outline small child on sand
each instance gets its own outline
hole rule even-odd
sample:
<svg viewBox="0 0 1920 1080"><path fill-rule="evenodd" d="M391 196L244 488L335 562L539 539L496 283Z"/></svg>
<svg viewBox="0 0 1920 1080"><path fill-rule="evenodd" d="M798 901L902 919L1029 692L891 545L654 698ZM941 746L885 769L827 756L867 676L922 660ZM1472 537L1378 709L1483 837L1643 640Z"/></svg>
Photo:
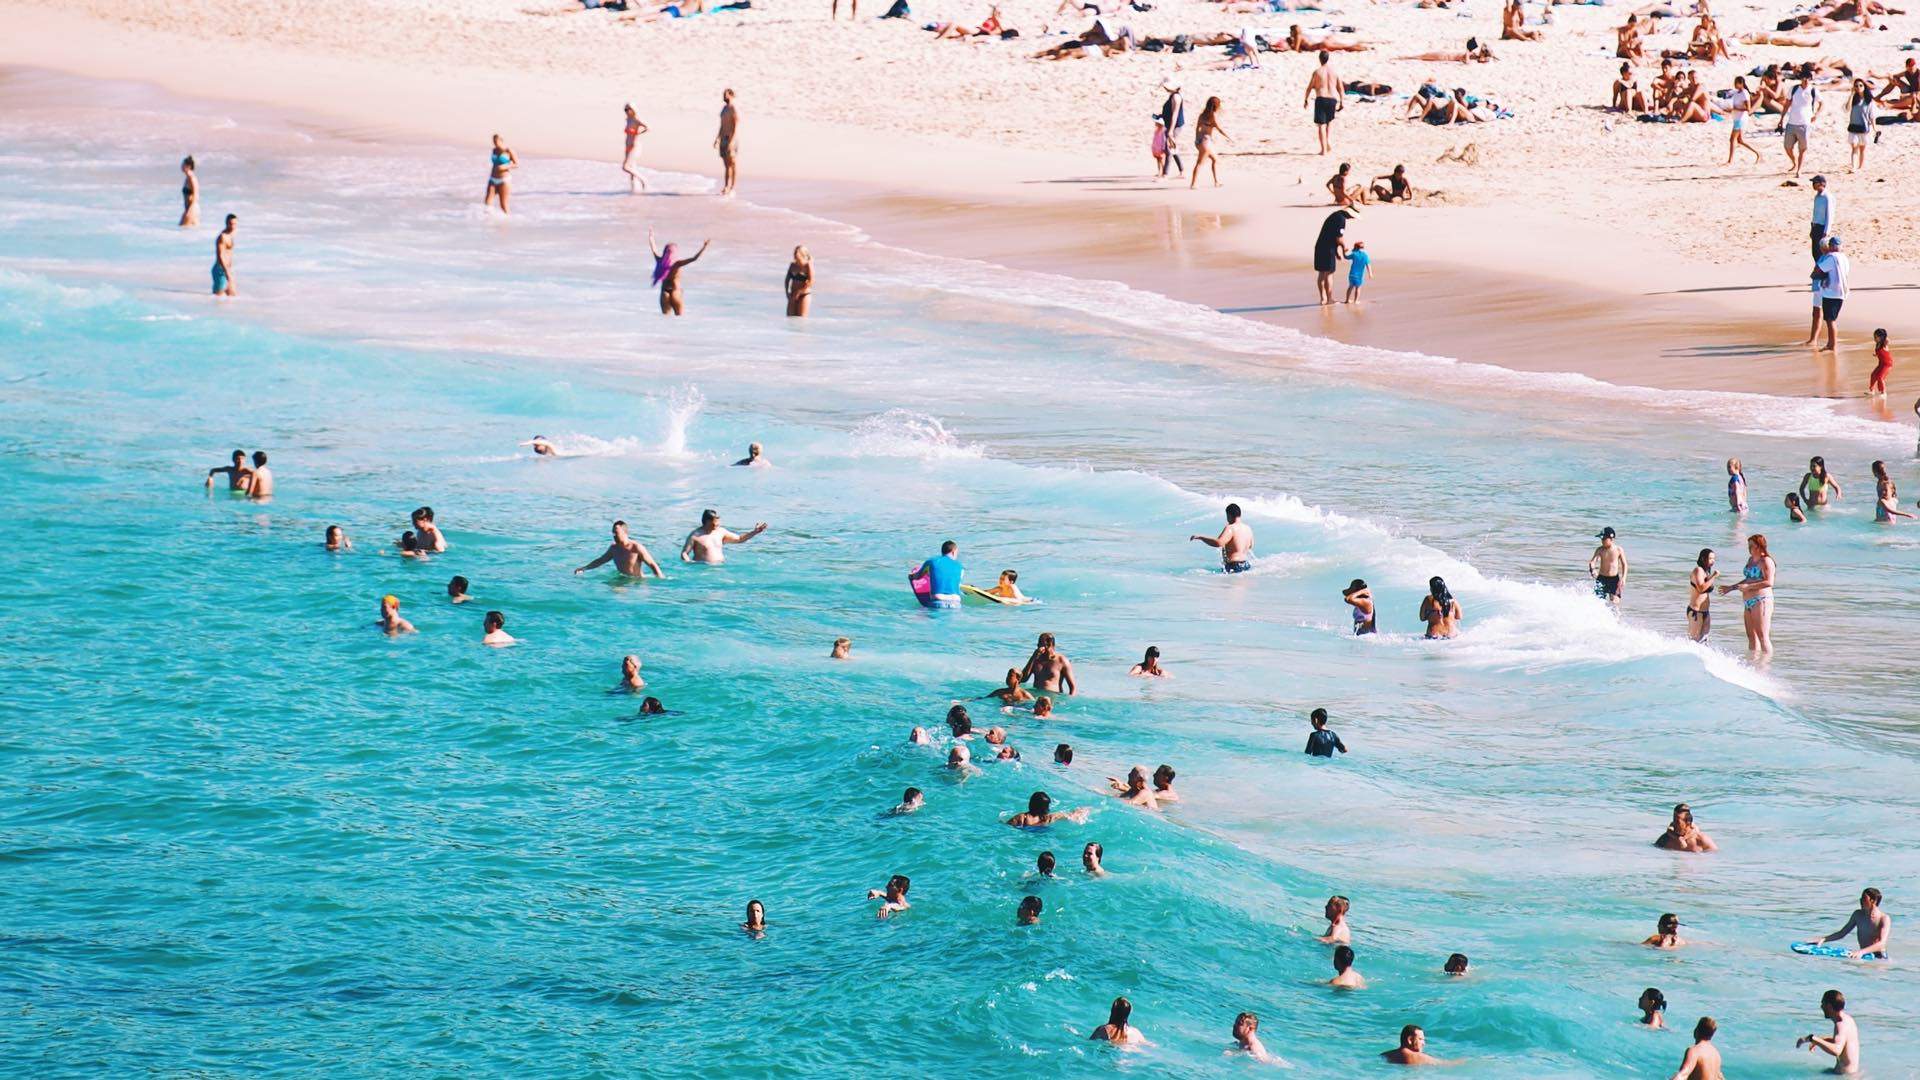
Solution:
<svg viewBox="0 0 1920 1080"><path fill-rule="evenodd" d="M1370 255L1365 249L1365 241L1356 241L1352 246L1348 259L1350 263L1347 289L1343 303L1352 304L1359 299L1360 291L1370 274Z"/></svg>

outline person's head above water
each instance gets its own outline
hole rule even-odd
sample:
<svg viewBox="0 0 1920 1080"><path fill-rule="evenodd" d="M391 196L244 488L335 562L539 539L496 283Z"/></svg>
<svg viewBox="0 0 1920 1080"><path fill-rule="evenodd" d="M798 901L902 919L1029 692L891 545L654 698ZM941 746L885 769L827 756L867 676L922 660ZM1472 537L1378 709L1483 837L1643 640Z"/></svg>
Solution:
<svg viewBox="0 0 1920 1080"><path fill-rule="evenodd" d="M1044 694L1036 698L1033 707L1033 714L1038 719L1043 719L1051 715L1053 710L1052 699Z"/></svg>
<svg viewBox="0 0 1920 1080"><path fill-rule="evenodd" d="M1035 791L1030 796L1027 810L1028 814L1043 818L1051 813L1051 800L1049 795L1043 791Z"/></svg>
<svg viewBox="0 0 1920 1080"><path fill-rule="evenodd" d="M268 455L263 451L255 451L252 456L253 463L256 468L266 466L268 462Z"/></svg>
<svg viewBox="0 0 1920 1080"><path fill-rule="evenodd" d="M1836 1019L1840 1013L1844 1012L1846 1005L1844 994L1838 989L1830 989L1824 992L1821 1001L1821 1007L1823 1014L1829 1019Z"/></svg>
<svg viewBox="0 0 1920 1080"><path fill-rule="evenodd" d="M1355 955L1354 951L1349 945L1339 945L1333 950L1332 963L1337 973L1344 973L1353 966Z"/></svg>
<svg viewBox="0 0 1920 1080"><path fill-rule="evenodd" d="M1696 564L1700 569L1705 570L1712 568L1715 558L1715 554L1712 548L1702 548L1697 557Z"/></svg>
<svg viewBox="0 0 1920 1080"><path fill-rule="evenodd" d="M1152 779L1155 789L1164 791L1171 788L1176 775L1175 771L1170 765L1162 764L1154 771Z"/></svg>
<svg viewBox="0 0 1920 1080"><path fill-rule="evenodd" d="M702 513L701 520L703 526L710 527L718 524L720 519L718 511L714 509L705 509Z"/></svg>
<svg viewBox="0 0 1920 1080"><path fill-rule="evenodd" d="M763 447L759 442L754 442L749 444L748 453L749 459L756 459L760 458L763 452Z"/></svg>
<svg viewBox="0 0 1920 1080"><path fill-rule="evenodd" d="M1052 876L1056 868L1056 859L1052 851L1042 851L1037 858L1037 868L1040 873L1047 876Z"/></svg>
<svg viewBox="0 0 1920 1080"><path fill-rule="evenodd" d="M1145 651L1143 658L1142 665L1148 667L1154 666L1161 656L1161 652L1157 646L1149 646Z"/></svg>
<svg viewBox="0 0 1920 1080"><path fill-rule="evenodd" d="M1369 589L1368 584L1362 579L1355 578L1343 592L1343 596L1350 596L1358 592Z"/></svg>
<svg viewBox="0 0 1920 1080"><path fill-rule="evenodd" d="M970 734L973 730L970 716L964 706L956 704L949 709L946 719L954 736Z"/></svg>
<svg viewBox="0 0 1920 1080"><path fill-rule="evenodd" d="M1643 991L1638 1000L1638 1006L1643 1012L1649 1015L1666 1011L1667 1001L1662 991L1653 987L1648 987Z"/></svg>
<svg viewBox="0 0 1920 1080"><path fill-rule="evenodd" d="M1429 582L1430 596L1443 605L1449 604L1452 600L1452 596L1443 578L1434 575Z"/></svg>
<svg viewBox="0 0 1920 1080"><path fill-rule="evenodd" d="M465 596L468 592L469 586L469 580L463 576L456 575L450 579L447 588L448 596L453 597Z"/></svg>
<svg viewBox="0 0 1920 1080"><path fill-rule="evenodd" d="M1710 1041L1717 1032L1717 1023L1711 1016L1702 1016L1694 1027L1693 1034L1696 1041Z"/></svg>
<svg viewBox="0 0 1920 1080"><path fill-rule="evenodd" d="M1329 720L1329 715L1326 709L1322 708L1315 708L1310 715L1310 723L1315 730L1323 729L1327 724Z"/></svg>
<svg viewBox="0 0 1920 1080"><path fill-rule="evenodd" d="M1418 1053L1422 1051L1425 1043L1423 1028L1410 1024L1403 1027L1399 1037L1399 1049Z"/></svg>
<svg viewBox="0 0 1920 1080"><path fill-rule="evenodd" d="M485 614L483 622L485 631L489 633L502 629L504 625L504 614L497 610L490 610Z"/></svg>
<svg viewBox="0 0 1920 1080"><path fill-rule="evenodd" d="M1010 569L1005 569L1000 574L1000 583L1010 585L1017 584L1018 580L1018 574L1016 570Z"/></svg>
<svg viewBox="0 0 1920 1080"><path fill-rule="evenodd" d="M1237 522L1242 515L1241 507L1236 503L1229 503L1225 509L1225 514L1226 518L1229 523Z"/></svg>
<svg viewBox="0 0 1920 1080"><path fill-rule="evenodd" d="M964 744L956 744L950 748L947 763L949 768L963 768L970 765L970 752Z"/></svg>
<svg viewBox="0 0 1920 1080"><path fill-rule="evenodd" d="M1451 954L1445 963L1443 970L1448 975L1460 976L1467 974L1469 967L1469 959L1465 954L1456 952Z"/></svg>
<svg viewBox="0 0 1920 1080"><path fill-rule="evenodd" d="M1066 766L1073 762L1074 751L1070 744L1061 743L1056 746L1053 759L1056 764Z"/></svg>
<svg viewBox="0 0 1920 1080"><path fill-rule="evenodd" d="M1027 895L1020 902L1017 914L1018 922L1024 925L1038 924L1043 908L1043 900L1037 895Z"/></svg>

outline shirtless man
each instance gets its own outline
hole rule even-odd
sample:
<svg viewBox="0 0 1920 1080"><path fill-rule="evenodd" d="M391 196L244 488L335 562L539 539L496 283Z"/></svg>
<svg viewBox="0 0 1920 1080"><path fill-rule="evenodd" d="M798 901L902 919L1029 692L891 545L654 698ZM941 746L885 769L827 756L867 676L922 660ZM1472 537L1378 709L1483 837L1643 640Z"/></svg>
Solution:
<svg viewBox="0 0 1920 1080"><path fill-rule="evenodd" d="M1257 1034L1259 1023L1257 1015L1251 1012L1241 1012L1236 1016L1232 1031L1233 1045L1232 1049L1250 1055L1254 1060L1263 1064L1272 1064L1277 1061L1266 1049Z"/></svg>
<svg viewBox="0 0 1920 1080"><path fill-rule="evenodd" d="M1629 571L1628 560L1623 550L1615 541L1616 531L1610 526L1603 529L1598 535L1600 542L1589 561L1588 569L1595 582L1595 594L1616 609L1619 604L1625 578Z"/></svg>
<svg viewBox="0 0 1920 1080"><path fill-rule="evenodd" d="M1319 155L1330 153L1330 129L1336 115L1343 107L1343 86L1330 64L1330 53L1323 49L1318 54L1319 65L1310 77L1303 98L1303 107L1309 105L1313 107Z"/></svg>
<svg viewBox="0 0 1920 1080"><path fill-rule="evenodd" d="M723 181L722 196L729 196L734 193L737 177L737 157L739 146L738 134L739 112L734 104L735 92L730 88L723 91L723 107L720 113L718 130L713 144L723 164Z"/></svg>
<svg viewBox="0 0 1920 1080"><path fill-rule="evenodd" d="M688 534L680 554L682 561L718 565L725 561L724 545L744 543L763 533L768 526L763 521L744 534L736 534L722 527L717 510L708 509L703 511L701 527Z"/></svg>
<svg viewBox="0 0 1920 1080"><path fill-rule="evenodd" d="M234 239L238 216L230 214L226 216L224 228L215 240L215 261L211 270L213 295L231 297L235 295L233 280L234 258Z"/></svg>
<svg viewBox="0 0 1920 1080"><path fill-rule="evenodd" d="M1670 1080L1724 1080L1720 1054L1710 1043L1717 1030L1717 1023L1710 1017L1701 1017L1694 1029L1694 1043L1685 1053L1679 1068Z"/></svg>
<svg viewBox="0 0 1920 1080"><path fill-rule="evenodd" d="M1227 506L1225 510L1227 524L1217 536L1211 537L1195 534L1190 537L1190 541L1198 541L1220 550L1223 568L1227 573L1238 573L1251 569L1251 560L1254 544L1254 534L1250 527L1241 522L1241 507L1235 503Z"/></svg>
<svg viewBox="0 0 1920 1080"><path fill-rule="evenodd" d="M1850 931L1855 933L1858 947L1848 954L1855 957L1869 956L1886 957L1891 924L1890 917L1880 910L1881 892L1876 888L1866 888L1861 895L1858 908L1841 928L1825 936L1808 939L1808 944L1825 944L1845 937Z"/></svg>
<svg viewBox="0 0 1920 1080"><path fill-rule="evenodd" d="M1415 1025L1405 1025L1400 1034L1398 1048L1384 1052L1380 1055L1386 1063L1401 1065L1441 1065L1447 1062L1424 1052L1425 1038L1423 1029Z"/></svg>
<svg viewBox="0 0 1920 1080"><path fill-rule="evenodd" d="M504 631L504 614L496 610L490 610L484 615L482 644L490 646L507 646L515 644L517 640Z"/></svg>
<svg viewBox="0 0 1920 1080"><path fill-rule="evenodd" d="M263 451L256 451L252 456L253 467L252 474L253 478L249 490L250 496L257 500L269 499L273 493L273 477L268 465L268 455Z"/></svg>
<svg viewBox="0 0 1920 1080"><path fill-rule="evenodd" d="M1077 692L1071 662L1057 650L1054 634L1042 633L1038 638L1036 647L1020 673L1020 682L1032 681L1035 689L1052 693L1064 692L1071 697Z"/></svg>
<svg viewBox="0 0 1920 1080"><path fill-rule="evenodd" d="M1851 1075L1859 1073L1860 1051L1859 1033L1855 1021L1845 1010L1845 998L1841 991L1832 989L1825 991L1821 1000L1822 1015L1833 1024L1833 1034L1825 1037L1811 1033L1795 1041L1796 1049L1804 1046L1811 1052L1815 1050L1826 1052L1837 1060L1831 1072L1842 1075Z"/></svg>
<svg viewBox="0 0 1920 1080"><path fill-rule="evenodd" d="M629 537L627 523L623 520L616 520L612 526L612 541L604 553L592 561L576 569L574 573L579 575L612 561L618 572L624 576L644 579L646 569L651 569L656 578L664 578L661 569L644 546Z"/></svg>
<svg viewBox="0 0 1920 1080"><path fill-rule="evenodd" d="M1367 985L1365 980L1353 967L1355 956L1353 949L1347 945L1340 945L1333 950L1332 961L1336 974L1328 983L1333 988L1353 990L1365 989Z"/></svg>
<svg viewBox="0 0 1920 1080"><path fill-rule="evenodd" d="M755 442L749 445L747 457L734 462L733 465L737 467L770 467L770 463L763 455L763 449L761 443Z"/></svg>
<svg viewBox="0 0 1920 1080"><path fill-rule="evenodd" d="M380 616L376 623L389 637L416 632L415 627L399 615L399 601L395 595L387 594L381 598Z"/></svg>
<svg viewBox="0 0 1920 1080"><path fill-rule="evenodd" d="M448 545L445 537L437 527L433 510L430 506L422 506L412 512L411 519L421 550L438 553L446 551Z"/></svg>
<svg viewBox="0 0 1920 1080"><path fill-rule="evenodd" d="M252 471L243 450L236 449L232 453L230 466L209 469L206 478L205 487L209 490L213 488L215 476L225 474L228 480L228 491L250 492L252 478Z"/></svg>
<svg viewBox="0 0 1920 1080"><path fill-rule="evenodd" d="M897 912L907 910L911 907L906 898L910 885L910 880L907 876L896 874L890 878L884 890L868 890L867 899L882 901L877 913L878 918L884 919Z"/></svg>

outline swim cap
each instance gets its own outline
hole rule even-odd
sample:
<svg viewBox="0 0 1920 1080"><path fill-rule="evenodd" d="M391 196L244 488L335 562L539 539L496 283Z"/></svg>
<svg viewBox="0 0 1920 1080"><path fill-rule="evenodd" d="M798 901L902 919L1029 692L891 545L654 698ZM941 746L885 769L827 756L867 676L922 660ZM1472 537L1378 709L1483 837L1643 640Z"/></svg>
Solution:
<svg viewBox="0 0 1920 1080"><path fill-rule="evenodd" d="M383 605L391 605L397 607L399 603L398 597L392 594L388 594L382 597L382 601Z"/></svg>

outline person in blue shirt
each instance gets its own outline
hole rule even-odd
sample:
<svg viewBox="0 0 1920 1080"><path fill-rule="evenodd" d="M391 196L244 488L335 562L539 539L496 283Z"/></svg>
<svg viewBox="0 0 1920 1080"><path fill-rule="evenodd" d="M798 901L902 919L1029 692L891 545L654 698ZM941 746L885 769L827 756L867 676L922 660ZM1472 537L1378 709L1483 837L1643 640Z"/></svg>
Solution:
<svg viewBox="0 0 1920 1080"><path fill-rule="evenodd" d="M926 577L929 584L923 602L928 606L958 606L960 602L960 590L964 569L957 556L957 542L949 540L943 543L940 555L925 561L914 577Z"/></svg>
<svg viewBox="0 0 1920 1080"><path fill-rule="evenodd" d="M1342 754L1347 753L1347 749L1337 734L1327 729L1328 713L1324 708L1315 708L1310 717L1313 729L1307 740L1305 751L1307 755L1329 758L1333 757L1336 750Z"/></svg>
<svg viewBox="0 0 1920 1080"><path fill-rule="evenodd" d="M1347 291L1343 302L1350 305L1359 299L1360 290L1370 275L1370 255L1366 252L1364 241L1357 241L1353 245L1348 257L1350 265Z"/></svg>

